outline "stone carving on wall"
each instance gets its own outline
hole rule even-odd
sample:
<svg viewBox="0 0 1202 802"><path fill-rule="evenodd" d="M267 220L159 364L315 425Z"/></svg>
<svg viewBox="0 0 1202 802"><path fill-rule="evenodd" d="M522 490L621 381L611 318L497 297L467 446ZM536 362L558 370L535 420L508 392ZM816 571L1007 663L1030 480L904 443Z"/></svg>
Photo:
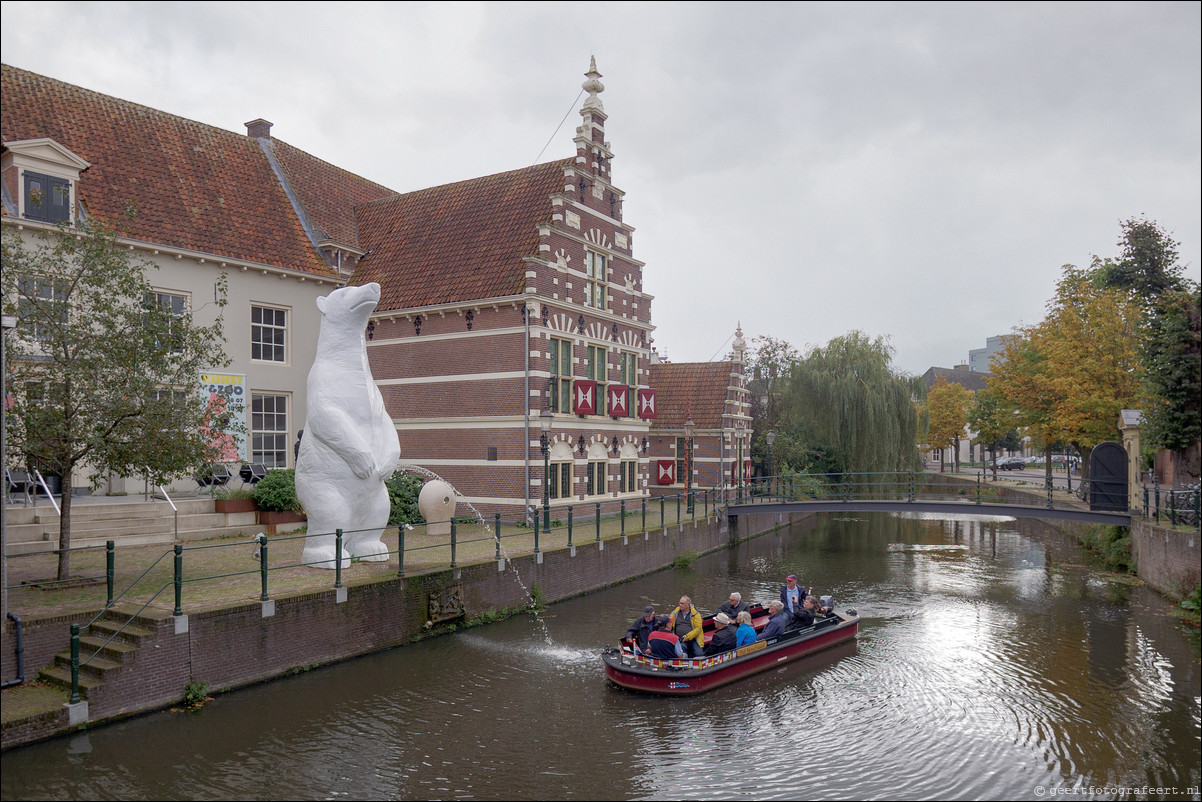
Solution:
<svg viewBox="0 0 1202 802"><path fill-rule="evenodd" d="M464 615L461 596L461 586L457 584L429 592L429 623L435 623L460 617Z"/></svg>
<svg viewBox="0 0 1202 802"><path fill-rule="evenodd" d="M333 569L338 558L346 568L352 557L368 561L386 561L387 549L380 536L388 521L390 504L385 482L395 470L401 452L395 427L385 408L381 394L372 377L367 358L365 327L381 296L378 283L340 288L316 301L322 317L316 354L307 382L307 416L295 471L297 496L307 512L309 533L301 560L305 565ZM344 531L342 554L335 555L337 528Z"/></svg>

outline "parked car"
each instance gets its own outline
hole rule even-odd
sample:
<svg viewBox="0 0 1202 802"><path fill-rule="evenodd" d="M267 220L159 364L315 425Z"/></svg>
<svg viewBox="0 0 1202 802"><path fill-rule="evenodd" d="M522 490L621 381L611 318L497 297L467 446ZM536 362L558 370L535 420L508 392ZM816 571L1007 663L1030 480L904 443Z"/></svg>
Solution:
<svg viewBox="0 0 1202 802"><path fill-rule="evenodd" d="M1020 457L1008 457L998 461L998 468L1002 470L1019 470L1026 467L1026 461Z"/></svg>

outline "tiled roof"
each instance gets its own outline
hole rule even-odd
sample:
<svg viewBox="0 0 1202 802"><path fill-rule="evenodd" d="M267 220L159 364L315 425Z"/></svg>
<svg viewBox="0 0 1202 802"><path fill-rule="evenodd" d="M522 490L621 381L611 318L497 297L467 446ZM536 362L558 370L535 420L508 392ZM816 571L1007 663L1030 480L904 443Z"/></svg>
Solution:
<svg viewBox="0 0 1202 802"><path fill-rule="evenodd" d="M923 375L924 382L928 388L933 387L937 382L939 378L943 378L950 383L958 383L967 390L972 391L984 390L986 386L985 377L991 374L967 370L932 367Z"/></svg>
<svg viewBox="0 0 1202 802"><path fill-rule="evenodd" d="M321 160L278 139L267 140L290 186L294 190L311 220L319 228L315 233L319 241L328 238L345 245L357 245L359 241L354 211L356 205L395 196L396 192Z"/></svg>
<svg viewBox="0 0 1202 802"><path fill-rule="evenodd" d="M575 162L572 158L417 191L356 208L361 246L372 251L358 266L351 283L379 282L382 289L379 309L384 310L518 294L524 290L526 265L522 257L538 256L539 224L551 222L552 210L550 195L563 189L565 167Z"/></svg>
<svg viewBox="0 0 1202 802"><path fill-rule="evenodd" d="M657 391L657 416L653 425L658 428L681 428L689 413L697 429L719 429L722 425L734 363L728 361L700 363L660 363L650 365L649 385Z"/></svg>
<svg viewBox="0 0 1202 802"><path fill-rule="evenodd" d="M122 234L141 241L325 275L335 275L310 242L258 143L250 138L5 65L3 65L0 134L4 143L49 137L91 164L81 177L77 193L88 214L122 227ZM137 214L131 221L125 218L130 201Z"/></svg>

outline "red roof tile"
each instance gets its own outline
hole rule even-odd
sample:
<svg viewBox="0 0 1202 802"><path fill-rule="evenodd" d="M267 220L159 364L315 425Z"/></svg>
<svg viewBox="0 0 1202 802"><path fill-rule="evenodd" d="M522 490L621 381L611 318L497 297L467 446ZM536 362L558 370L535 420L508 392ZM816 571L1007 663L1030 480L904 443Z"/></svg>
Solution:
<svg viewBox="0 0 1202 802"><path fill-rule="evenodd" d="M575 161L568 159L417 191L356 208L361 246L373 251L360 262L351 283L379 282L382 289L379 309L386 310L520 294L525 288L525 256L538 256L539 223L549 223L552 213L550 195L563 189L564 168Z"/></svg>
<svg viewBox="0 0 1202 802"><path fill-rule="evenodd" d="M121 226L125 235L141 241L325 275L334 275L307 237L264 153L254 139L5 65L2 69L0 136L5 143L46 137L52 139L92 164L81 177L77 193L88 214ZM138 214L127 222L126 211L131 201Z"/></svg>
<svg viewBox="0 0 1202 802"><path fill-rule="evenodd" d="M682 428L688 413L698 429L719 429L722 425L722 418L727 409L726 405L734 362L725 361L702 363L660 363L650 365L649 385L657 390L658 415L652 426L659 428Z"/></svg>

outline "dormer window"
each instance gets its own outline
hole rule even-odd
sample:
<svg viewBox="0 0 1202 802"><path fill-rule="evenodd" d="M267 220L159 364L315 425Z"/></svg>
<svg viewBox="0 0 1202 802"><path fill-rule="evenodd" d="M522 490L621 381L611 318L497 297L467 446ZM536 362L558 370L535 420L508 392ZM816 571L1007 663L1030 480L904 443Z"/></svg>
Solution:
<svg viewBox="0 0 1202 802"><path fill-rule="evenodd" d="M70 206L71 190L70 182L65 179L57 178L26 170L23 175L24 181L23 193L24 218L55 224L71 222Z"/></svg>
<svg viewBox="0 0 1202 802"><path fill-rule="evenodd" d="M43 138L4 143L3 157L0 161L6 186L17 189L18 216L23 219L45 223L72 225L75 218L76 193L81 173L90 166L87 162L53 140Z"/></svg>

